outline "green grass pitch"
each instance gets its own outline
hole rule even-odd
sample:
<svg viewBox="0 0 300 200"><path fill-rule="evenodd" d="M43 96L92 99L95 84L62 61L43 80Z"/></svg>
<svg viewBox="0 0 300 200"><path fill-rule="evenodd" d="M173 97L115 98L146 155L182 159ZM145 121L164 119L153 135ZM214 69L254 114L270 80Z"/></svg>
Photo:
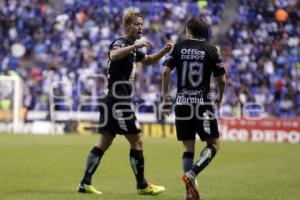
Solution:
<svg viewBox="0 0 300 200"><path fill-rule="evenodd" d="M105 193L100 196L76 193L75 189L81 177L87 153L95 142L96 136L67 135L63 136L43 136L0 134L0 200L95 200L138 200L142 199L149 200L182 200L184 189L181 179L181 155L182 145L174 139L157 139L145 138L146 177L154 183L163 185L167 188L166 192L158 196L140 196L136 194L134 177L129 164L129 145L123 137L118 136L109 150L104 157L93 180L94 186ZM220 151L208 168L199 175L198 180L200 191L207 200L300 200L300 144L264 144L223 142ZM204 144L198 141L197 156Z"/></svg>

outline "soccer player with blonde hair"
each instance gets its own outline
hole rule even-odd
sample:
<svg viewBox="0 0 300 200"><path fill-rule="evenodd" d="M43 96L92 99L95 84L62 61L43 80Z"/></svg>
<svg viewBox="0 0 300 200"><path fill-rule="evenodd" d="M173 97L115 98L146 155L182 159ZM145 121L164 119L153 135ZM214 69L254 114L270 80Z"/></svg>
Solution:
<svg viewBox="0 0 300 200"><path fill-rule="evenodd" d="M150 55L146 55L138 49L145 47L150 49L152 45L148 40L140 40L143 30L143 19L137 10L131 9L124 15L123 23L125 35L112 42L109 47L108 56L109 60L107 73L108 83L107 87L105 91L106 95L101 101L103 105L100 109L100 119L99 138L88 156L84 175L78 187L78 192L99 194L103 194L92 186L92 177L99 165L102 157L111 144L117 134L123 135L128 141L131 147L129 155L130 161L137 183L136 185L138 194L147 195L155 195L165 191L165 187L154 185L146 180L144 173L143 139L139 123L131 106L132 85L134 80L135 68L135 63L140 62L144 65L155 63L171 50L172 44L168 43L159 51Z"/></svg>

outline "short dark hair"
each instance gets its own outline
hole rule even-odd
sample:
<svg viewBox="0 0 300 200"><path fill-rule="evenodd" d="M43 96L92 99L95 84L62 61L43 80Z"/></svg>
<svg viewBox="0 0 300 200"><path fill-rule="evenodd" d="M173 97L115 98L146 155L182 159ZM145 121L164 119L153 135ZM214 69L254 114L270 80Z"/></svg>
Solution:
<svg viewBox="0 0 300 200"><path fill-rule="evenodd" d="M187 22L187 26L186 27L191 33L194 37L199 38L203 38L208 39L208 25L204 19L200 17L193 17Z"/></svg>

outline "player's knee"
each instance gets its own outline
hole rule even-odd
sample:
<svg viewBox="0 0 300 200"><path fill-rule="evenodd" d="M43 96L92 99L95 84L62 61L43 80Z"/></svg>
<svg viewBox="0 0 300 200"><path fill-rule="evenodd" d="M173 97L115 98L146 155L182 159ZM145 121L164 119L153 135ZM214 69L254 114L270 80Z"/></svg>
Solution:
<svg viewBox="0 0 300 200"><path fill-rule="evenodd" d="M143 140L141 139L139 139L132 144L134 149L142 150L143 148Z"/></svg>
<svg viewBox="0 0 300 200"><path fill-rule="evenodd" d="M220 147L220 143L219 140L213 139L215 140L207 141L208 146L209 145L211 145L217 150L215 151L219 151Z"/></svg>
<svg viewBox="0 0 300 200"><path fill-rule="evenodd" d="M95 145L98 149L99 148L105 152L111 145L113 142L115 136L109 136L111 137L101 135L99 138L99 139Z"/></svg>
<svg viewBox="0 0 300 200"><path fill-rule="evenodd" d="M195 152L195 146L184 146L184 152Z"/></svg>
<svg viewBox="0 0 300 200"><path fill-rule="evenodd" d="M216 151L219 151L220 147L220 143L216 143L212 145L215 147Z"/></svg>

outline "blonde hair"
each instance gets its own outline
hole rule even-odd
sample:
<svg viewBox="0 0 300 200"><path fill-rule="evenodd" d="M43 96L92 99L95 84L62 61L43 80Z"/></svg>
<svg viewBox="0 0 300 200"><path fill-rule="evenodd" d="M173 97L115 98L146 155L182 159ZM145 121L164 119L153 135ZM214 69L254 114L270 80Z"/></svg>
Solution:
<svg viewBox="0 0 300 200"><path fill-rule="evenodd" d="M128 8L130 9L126 10L123 18L123 23L124 27L129 27L127 26L131 25L134 20L135 19L141 17L142 17L138 9L134 8Z"/></svg>

